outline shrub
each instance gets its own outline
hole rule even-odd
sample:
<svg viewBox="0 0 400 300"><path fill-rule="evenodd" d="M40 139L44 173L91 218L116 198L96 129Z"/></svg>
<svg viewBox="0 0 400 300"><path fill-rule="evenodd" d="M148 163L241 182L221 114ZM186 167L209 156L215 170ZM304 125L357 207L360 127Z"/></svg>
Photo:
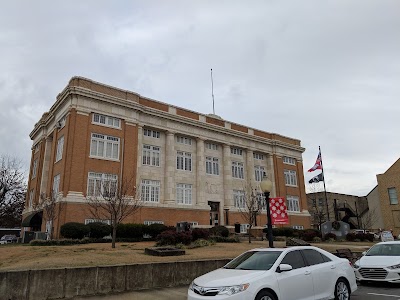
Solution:
<svg viewBox="0 0 400 300"><path fill-rule="evenodd" d="M240 243L239 237L236 236L232 237L225 237L217 236L213 236L212 239L214 242L223 243Z"/></svg>
<svg viewBox="0 0 400 300"><path fill-rule="evenodd" d="M89 228L90 232L90 237L95 239L99 239L109 235L111 234L111 226L107 224L100 222L94 222L86 225Z"/></svg>
<svg viewBox="0 0 400 300"><path fill-rule="evenodd" d="M89 239L85 238L80 240L78 239L70 239L50 240L33 240L28 243L32 246L64 246L68 245L85 244L89 243L92 241Z"/></svg>
<svg viewBox="0 0 400 300"><path fill-rule="evenodd" d="M331 232L326 234L325 233L324 239L327 240L331 239L336 240L337 238L336 234L335 234Z"/></svg>
<svg viewBox="0 0 400 300"><path fill-rule="evenodd" d="M322 239L318 237L314 237L312 241L315 243L319 243L323 240Z"/></svg>
<svg viewBox="0 0 400 300"><path fill-rule="evenodd" d="M163 232L156 237L156 241L157 241L156 245L158 246L169 245L175 245L181 243L185 245L189 245L192 241L192 237L190 232L177 232L172 230L168 230Z"/></svg>
<svg viewBox="0 0 400 300"><path fill-rule="evenodd" d="M213 227L209 230L211 236L229 237L229 231L226 227L221 225L218 225Z"/></svg>
<svg viewBox="0 0 400 300"><path fill-rule="evenodd" d="M293 237L295 232L295 230L293 228L289 227L284 227L280 228L272 228L273 236L280 236ZM267 233L267 228L264 228L263 231L265 233Z"/></svg>
<svg viewBox="0 0 400 300"><path fill-rule="evenodd" d="M206 240L208 239L210 235L210 231L206 229L198 228L196 228L192 230L192 235L193 241L195 241L201 239Z"/></svg>
<svg viewBox="0 0 400 300"><path fill-rule="evenodd" d="M192 249L202 247L210 246L212 243L207 240L203 239L198 239L196 240L187 247L187 248Z"/></svg>
<svg viewBox="0 0 400 300"><path fill-rule="evenodd" d="M158 235L164 231L166 231L168 227L163 224L150 224L152 225L144 226L143 229L143 233L146 234L147 234L154 238Z"/></svg>
<svg viewBox="0 0 400 300"><path fill-rule="evenodd" d="M62 225L60 229L60 233L63 237L67 238L76 239L81 239L85 236L89 234L90 228L85 225L81 223L71 222Z"/></svg>
<svg viewBox="0 0 400 300"><path fill-rule="evenodd" d="M346 240L349 241L354 241L356 238L356 234L352 233L348 233L346 236Z"/></svg>
<svg viewBox="0 0 400 300"><path fill-rule="evenodd" d="M139 239L143 239L144 229L147 225L141 224L135 224L129 223L127 224L118 224L117 229L117 238Z"/></svg>

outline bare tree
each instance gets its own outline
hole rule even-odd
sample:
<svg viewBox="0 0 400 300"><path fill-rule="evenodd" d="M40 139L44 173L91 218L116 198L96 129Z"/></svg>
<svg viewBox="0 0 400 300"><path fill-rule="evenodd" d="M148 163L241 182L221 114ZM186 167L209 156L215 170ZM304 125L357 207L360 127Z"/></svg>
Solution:
<svg viewBox="0 0 400 300"><path fill-rule="evenodd" d="M363 214L361 218L360 216L362 230L363 229L372 229L373 225L377 223L379 219L378 212L377 214L376 209L373 209L369 208L368 211Z"/></svg>
<svg viewBox="0 0 400 300"><path fill-rule="evenodd" d="M59 195L52 190L48 198L44 192L40 196L40 201L36 208L34 209L39 210L43 210L43 219L46 223L46 230L48 234L48 239L52 240L54 235L54 224L56 220L58 220L60 215L64 208L66 204L65 202L61 201Z"/></svg>
<svg viewBox="0 0 400 300"><path fill-rule="evenodd" d="M253 186L248 186L243 189L241 195L234 201L238 201L237 206L240 212L243 219L249 225L248 232L249 243L251 243L251 232L253 225L257 226L257 217L261 212L262 208L265 207L263 199L262 194L258 193L256 188L252 187Z"/></svg>
<svg viewBox="0 0 400 300"><path fill-rule="evenodd" d="M112 248L115 248L116 232L118 224L119 224L128 216L135 213L141 207L142 203L140 188L135 185L133 176L118 183L117 180L110 177L100 181L93 187L93 195L87 197L90 212L93 217L99 220L110 220L112 231Z"/></svg>
<svg viewBox="0 0 400 300"><path fill-rule="evenodd" d="M311 208L309 212L310 212L312 219L312 223L318 225L318 229L321 230L321 226L327 219L326 209L323 205L319 205L319 200L317 196L319 191L319 183L312 183L307 186L307 189L310 194L307 194L307 199L308 207Z"/></svg>
<svg viewBox="0 0 400 300"><path fill-rule="evenodd" d="M21 221L22 211L25 203L26 189L27 191L25 174L22 168L22 162L13 157L2 155L0 158L0 227L15 227L21 225Z"/></svg>

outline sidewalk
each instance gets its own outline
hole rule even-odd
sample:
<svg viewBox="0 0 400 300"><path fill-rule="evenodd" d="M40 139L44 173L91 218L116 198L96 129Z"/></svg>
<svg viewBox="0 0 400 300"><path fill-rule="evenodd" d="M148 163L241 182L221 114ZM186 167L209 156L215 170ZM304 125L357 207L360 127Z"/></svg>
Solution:
<svg viewBox="0 0 400 300"><path fill-rule="evenodd" d="M78 297L74 297L73 300L106 300L172 300L170 299L179 300L187 300L187 294L188 286L181 286L177 287L158 289L146 290L115 294L113 296L112 294L100 296L92 296Z"/></svg>

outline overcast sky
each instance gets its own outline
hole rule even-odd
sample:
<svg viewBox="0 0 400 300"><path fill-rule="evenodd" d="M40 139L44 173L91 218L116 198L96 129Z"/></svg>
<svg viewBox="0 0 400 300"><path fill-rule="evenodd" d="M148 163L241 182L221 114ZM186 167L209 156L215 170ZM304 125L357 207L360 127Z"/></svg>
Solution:
<svg viewBox="0 0 400 300"><path fill-rule="evenodd" d="M213 68L216 114L229 121L299 139L306 150L303 155L306 181L319 172L307 173L314 163L321 145L327 191L364 196L376 186L376 175L384 172L399 158L400 140L398 132L400 111L400 0L291 1L271 0L253 1L99 1L2 1L0 12L0 155L8 154L17 156L25 161L28 170L32 144L29 134L40 117L53 104L58 93L65 87L72 76L82 76L104 83L139 93L144 96L206 114L212 112L210 68Z"/></svg>

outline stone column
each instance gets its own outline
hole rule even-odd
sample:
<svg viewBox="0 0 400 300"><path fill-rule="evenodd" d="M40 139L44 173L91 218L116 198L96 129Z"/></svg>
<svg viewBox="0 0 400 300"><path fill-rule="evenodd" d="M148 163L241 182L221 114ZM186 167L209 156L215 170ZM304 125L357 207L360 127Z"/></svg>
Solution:
<svg viewBox="0 0 400 300"><path fill-rule="evenodd" d="M166 132L165 155L165 166L164 189L164 199L163 203L169 203L173 204L176 202L175 195L175 188L176 190L175 181L176 160L174 132Z"/></svg>
<svg viewBox="0 0 400 300"><path fill-rule="evenodd" d="M232 165L231 158L230 145L224 144L223 147L223 181L224 199L224 203L221 203L221 206L223 206L223 208L229 208L234 205L233 202L232 180Z"/></svg>
<svg viewBox="0 0 400 300"><path fill-rule="evenodd" d="M142 163L143 149L143 128L141 125L137 125L138 131L138 141L137 145L138 149L137 148L138 157L136 175L136 186L139 187L141 186L141 179L142 181L141 174Z"/></svg>
<svg viewBox="0 0 400 300"><path fill-rule="evenodd" d="M51 137L47 137L45 141L45 151L43 161L42 174L40 187L40 191L39 195L45 192L46 194L49 177L49 171L51 156L52 150L52 146L53 138ZM65 152L63 155L66 156Z"/></svg>
<svg viewBox="0 0 400 300"><path fill-rule="evenodd" d="M205 183L206 179L205 174L205 164L204 143L204 139L198 138L197 139L197 154L196 152L197 160L197 170L196 191L196 199L194 203L192 204L197 205L205 205Z"/></svg>
<svg viewBox="0 0 400 300"><path fill-rule="evenodd" d="M271 154L267 154L266 161L267 159L267 167L266 171L267 177L271 180L272 184L273 184L271 194L270 192L270 197L274 197L279 196L281 195L276 195L276 188L275 179L274 164L273 155Z"/></svg>
<svg viewBox="0 0 400 300"><path fill-rule="evenodd" d="M254 162L253 151L248 149L246 151L246 167L247 175L246 173L247 178L246 179L247 185L253 189L256 187L252 185L255 185L255 177Z"/></svg>

